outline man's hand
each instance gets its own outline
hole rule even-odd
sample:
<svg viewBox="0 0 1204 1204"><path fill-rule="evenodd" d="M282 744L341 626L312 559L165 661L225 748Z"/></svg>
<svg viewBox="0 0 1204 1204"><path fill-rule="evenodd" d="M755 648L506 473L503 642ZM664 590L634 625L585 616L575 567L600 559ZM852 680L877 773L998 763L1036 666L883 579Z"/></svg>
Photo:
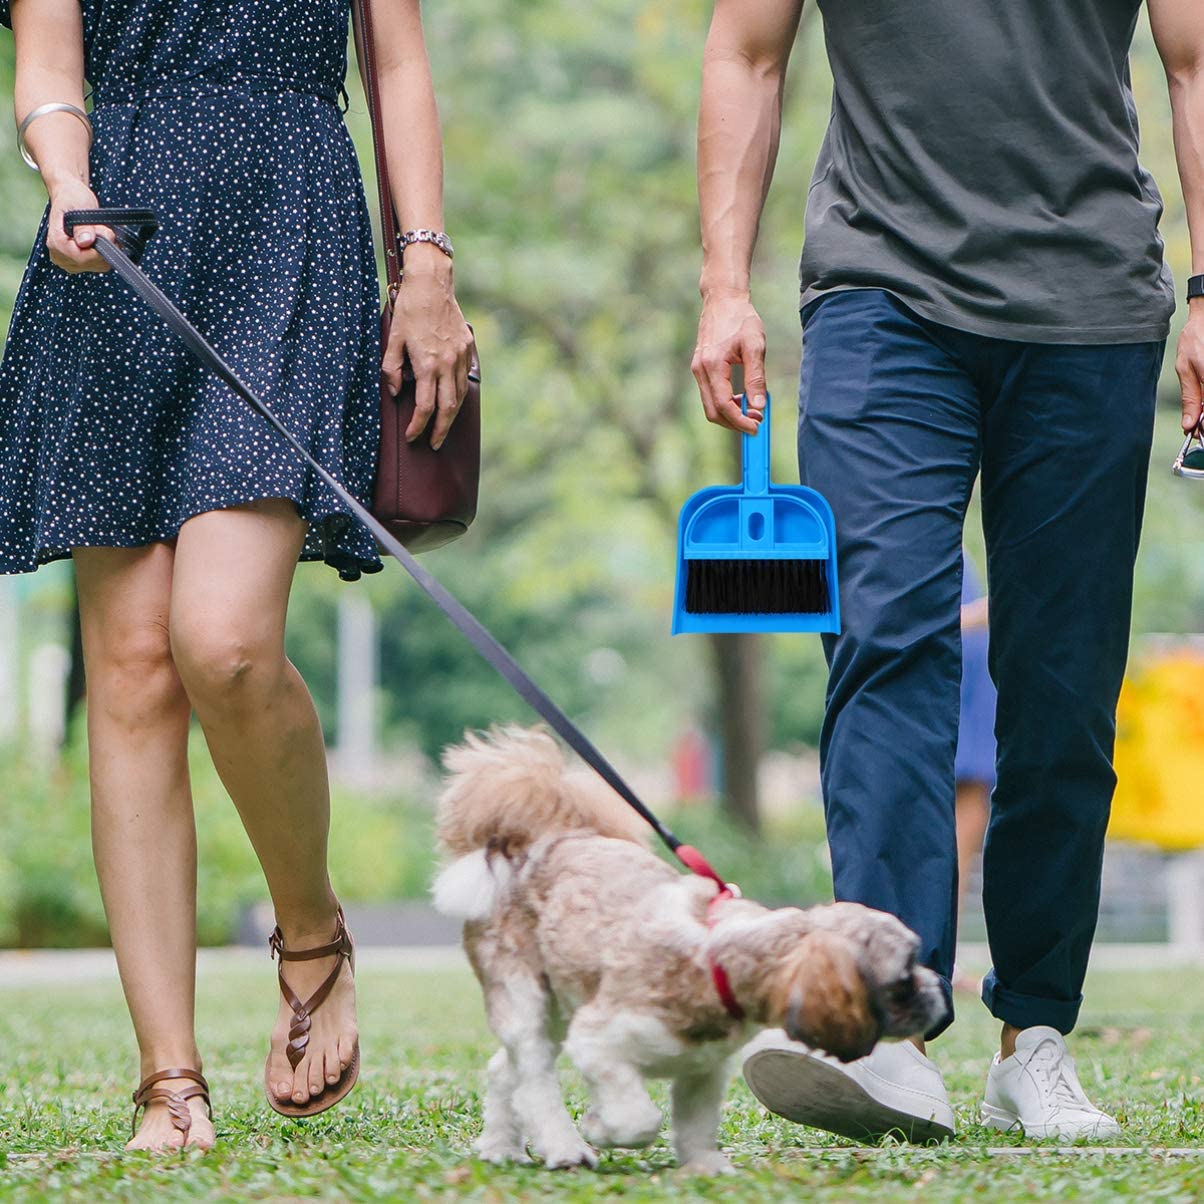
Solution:
<svg viewBox="0 0 1204 1204"><path fill-rule="evenodd" d="M766 340L763 324L747 293L736 293L706 295L700 319L697 343L692 362L692 372L698 383L703 407L708 421L736 431L755 435L764 412L766 392L765 361ZM747 415L742 411L740 398L733 394L731 375L734 364L742 364L749 409Z"/></svg>
<svg viewBox="0 0 1204 1204"><path fill-rule="evenodd" d="M1200 426L1202 414L1202 398L1204 394L1204 299L1191 301L1188 321L1179 340L1175 366L1180 382L1182 405L1182 427L1185 433L1190 433Z"/></svg>

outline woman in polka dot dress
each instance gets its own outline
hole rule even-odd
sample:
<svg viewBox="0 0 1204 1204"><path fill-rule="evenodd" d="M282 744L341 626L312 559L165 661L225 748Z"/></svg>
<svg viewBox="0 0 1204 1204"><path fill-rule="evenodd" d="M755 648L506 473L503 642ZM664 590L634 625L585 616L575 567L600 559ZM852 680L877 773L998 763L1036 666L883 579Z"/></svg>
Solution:
<svg viewBox="0 0 1204 1204"><path fill-rule="evenodd" d="M95 229L63 234L63 212L100 205L154 207L161 225L142 266L331 471L361 497L369 495L376 454L379 372L397 388L405 355L419 378L420 408L411 436L431 417L433 443L441 442L465 391L471 339L454 297L450 258L434 243L411 244L382 368L370 227L360 175L339 104L346 66L349 0L0 0L0 19L17 38L16 118L58 101L83 110L83 79L93 87L92 142L86 121L65 106L40 113L27 127L26 142L50 197L15 308L0 374L0 572L23 572L70 555L77 573L87 677L95 858L112 938L138 1041L145 1105L132 1147L209 1146L215 1139L194 1031L196 845L186 752L191 711L197 714L215 764L241 815L268 882L279 926L282 1001L265 1073L269 1103L279 1110L312 1114L343 1097L359 1067L350 947L327 875L328 788L322 736L309 692L283 650L286 603L298 559L324 560L348 580L381 567L372 538L226 387L201 372L166 328L139 304L93 250ZM404 228L442 228L441 143L417 0L374 0L378 60L394 197ZM288 955L319 947L326 952L302 961Z"/></svg>

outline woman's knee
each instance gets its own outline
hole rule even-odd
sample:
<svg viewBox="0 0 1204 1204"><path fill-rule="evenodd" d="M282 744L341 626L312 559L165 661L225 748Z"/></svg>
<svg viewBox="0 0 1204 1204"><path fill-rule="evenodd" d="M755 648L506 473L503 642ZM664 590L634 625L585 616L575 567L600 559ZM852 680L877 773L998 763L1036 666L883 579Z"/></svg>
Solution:
<svg viewBox="0 0 1204 1204"><path fill-rule="evenodd" d="M237 712L261 707L279 687L286 663L282 647L279 641L220 622L199 622L173 615L170 630L170 642L175 663L193 705L200 710Z"/></svg>
<svg viewBox="0 0 1204 1204"><path fill-rule="evenodd" d="M85 634L85 665L89 708L126 727L140 729L169 719L176 720L188 711L188 700L173 659L167 629L160 621L148 620L144 622Z"/></svg>

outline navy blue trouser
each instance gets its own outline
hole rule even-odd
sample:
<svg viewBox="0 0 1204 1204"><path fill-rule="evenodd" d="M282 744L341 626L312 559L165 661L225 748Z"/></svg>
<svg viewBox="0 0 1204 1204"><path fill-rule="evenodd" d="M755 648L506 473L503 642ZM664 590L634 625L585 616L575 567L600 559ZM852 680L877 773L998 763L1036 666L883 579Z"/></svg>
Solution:
<svg viewBox="0 0 1204 1204"><path fill-rule="evenodd" d="M980 471L990 599L990 668L997 687L997 778L984 854L984 904L993 964L982 998L996 1017L1019 1027L1073 1028L1097 917L1103 845L1115 780L1112 765L1116 704L1127 656L1134 560L1139 539L1162 343L1097 346L1034 344L978 336L923 320L886 292L860 289L831 294L806 308L800 392L799 458L802 481L827 496L836 516L843 632L824 638L830 674L821 745L822 782L836 896L890 911L920 934L923 961L949 982L955 946L957 873L954 818L954 765L959 711L961 548L967 501Z"/></svg>

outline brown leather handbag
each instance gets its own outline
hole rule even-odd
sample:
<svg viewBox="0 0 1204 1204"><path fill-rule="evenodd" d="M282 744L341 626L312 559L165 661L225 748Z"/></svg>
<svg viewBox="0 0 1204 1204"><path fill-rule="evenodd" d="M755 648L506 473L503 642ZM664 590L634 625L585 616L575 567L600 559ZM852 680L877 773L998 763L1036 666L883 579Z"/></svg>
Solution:
<svg viewBox="0 0 1204 1204"><path fill-rule="evenodd" d="M468 391L441 449L433 450L428 439L434 420L417 440L408 444L404 435L415 408L415 380L409 364L404 364L402 392L394 397L382 380L380 401L381 437L371 511L410 552L420 552L439 547L463 535L475 517L478 499L480 466L480 367L474 344ZM381 318L382 349L387 344L394 302L401 282L400 225L390 191L370 0L352 0L352 13L364 87L371 118L386 271L387 299Z"/></svg>

